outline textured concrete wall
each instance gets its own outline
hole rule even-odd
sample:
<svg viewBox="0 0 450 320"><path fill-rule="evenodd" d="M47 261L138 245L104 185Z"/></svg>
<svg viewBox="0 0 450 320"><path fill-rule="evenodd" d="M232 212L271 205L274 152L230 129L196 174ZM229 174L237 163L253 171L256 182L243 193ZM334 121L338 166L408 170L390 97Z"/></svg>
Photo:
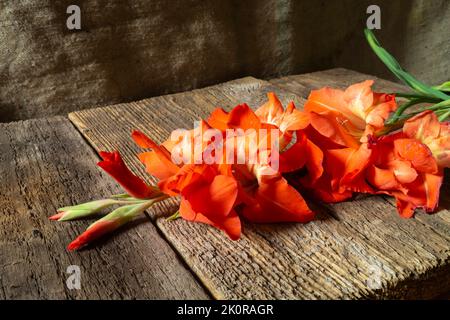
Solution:
<svg viewBox="0 0 450 320"><path fill-rule="evenodd" d="M407 0L373 1L358 1L358 6L354 7L357 12L364 10L368 4L380 4L382 20L381 28L376 34L383 46L396 57L404 68L425 82L435 84L450 80L450 0ZM338 36L342 40L332 55L332 65L341 66L380 76L391 79L395 79L376 57L372 53L360 32L365 22L354 18L352 12L352 5L348 3L346 12L342 15L347 22L343 24L342 36Z"/></svg>
<svg viewBox="0 0 450 320"><path fill-rule="evenodd" d="M382 29L377 34L388 49L392 51L407 68L422 79L441 81L448 79L450 50L450 0L397 0L393 1L327 0L252 0L248 1L232 0L213 1L197 0L131 0L117 1L95 0L78 1L54 0L0 0L0 122L68 113L72 110L126 101L208 85L247 75L265 78L342 66L382 76L389 75L369 50L362 35L368 4L379 4L382 10ZM66 9L69 4L79 4L82 11L82 30L74 32L66 29Z"/></svg>

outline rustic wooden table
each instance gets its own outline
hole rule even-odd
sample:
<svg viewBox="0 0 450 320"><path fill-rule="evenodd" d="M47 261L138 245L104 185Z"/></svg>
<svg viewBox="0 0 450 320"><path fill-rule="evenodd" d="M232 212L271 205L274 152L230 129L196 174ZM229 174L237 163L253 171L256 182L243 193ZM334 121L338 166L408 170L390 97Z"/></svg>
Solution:
<svg viewBox="0 0 450 320"><path fill-rule="evenodd" d="M249 77L202 89L101 108L84 110L61 117L25 121L0 125L0 298L83 299L135 298L154 299L257 299L432 298L450 291L450 217L448 184L442 187L442 208L434 215L419 213L416 218L407 220L398 217L392 200L384 197L364 197L356 201L337 204L323 210L316 221L305 225L297 224L246 225L241 241L231 242L220 232L207 226L179 220L169 222L163 217L175 210L176 202L169 200L150 211L151 221L143 217L121 231L90 248L77 252L68 252L64 249L68 242L85 229L90 222L55 223L47 219L58 207L103 197L120 191L117 185L96 166L98 150L119 150L135 173L148 178L134 154L139 151L130 138L131 129L138 129L161 142L174 128L192 126L194 120L205 116L218 105L228 109L243 101L256 108L265 100L267 91L275 91L284 103L293 100L300 107L311 89L325 86L344 87L353 82L374 77L342 69L334 69L326 71L275 79L268 82ZM80 266L82 287L78 290L71 290L66 287L67 269L71 264ZM400 85L377 79L375 88L390 91L399 89Z"/></svg>

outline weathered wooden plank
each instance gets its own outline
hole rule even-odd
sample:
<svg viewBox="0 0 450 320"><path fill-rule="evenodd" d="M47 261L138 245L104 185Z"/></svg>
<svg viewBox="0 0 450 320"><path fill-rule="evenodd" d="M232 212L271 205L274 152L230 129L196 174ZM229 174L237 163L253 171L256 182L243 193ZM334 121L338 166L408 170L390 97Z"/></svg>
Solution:
<svg viewBox="0 0 450 320"><path fill-rule="evenodd" d="M309 224L272 224L262 225L246 224L241 241L231 242L220 232L208 226L191 223L181 220L169 222L159 216L170 213L167 208L160 207L155 215L158 226L213 295L217 298L357 298L367 297L428 298L446 291L450 288L450 280L445 275L449 270L449 240L436 233L416 219L408 220L399 219L394 207L376 197L366 197L358 201L341 203L329 209L319 208L319 219ZM284 90L275 88L267 82L251 78L245 78L216 86L184 93L153 98L133 103L71 113L69 117L96 149L121 150L134 170L145 177L144 170L134 155L138 150L128 136L132 128L140 129L158 141L164 140L170 131L178 127L191 127L193 120L206 115L216 106L230 107L245 101L255 108L265 100L265 92L276 91L284 103L293 98L299 105L304 100Z"/></svg>
<svg viewBox="0 0 450 320"><path fill-rule="evenodd" d="M327 70L303 74L287 76L269 80L270 83L293 93L301 97L307 98L311 90L319 89L325 86L340 88L344 88L354 83L370 79L374 80L374 90L393 92L396 91L403 92L410 91L403 85L386 80L378 78L374 76L361 73L355 71L342 68L336 68Z"/></svg>
<svg viewBox="0 0 450 320"><path fill-rule="evenodd" d="M296 94L306 99L311 91L326 86L343 89L351 84L368 79L375 79L374 89L383 92L406 92L410 91L406 86L369 75L346 69L339 68L299 75L294 75L270 80L271 83L281 88ZM418 213L415 218L421 221L435 232L437 232L450 240L450 207L449 169L445 172L447 176L441 189L440 202L440 207L437 213L431 215L424 213ZM395 199L388 197L384 198L395 207Z"/></svg>
<svg viewBox="0 0 450 320"><path fill-rule="evenodd" d="M209 297L206 292L180 260L152 223L144 218L137 222L125 232L121 232L101 243L95 249L78 252L67 252L65 246L88 226L88 221L58 223L47 219L58 207L82 202L116 193L120 190L113 181L96 167L97 156L79 133L65 117L0 124L0 299L58 299L73 298L77 299L146 298L150 299L165 298L169 299L186 298L200 299ZM80 266L80 290L69 290L66 285L67 269L71 265Z"/></svg>

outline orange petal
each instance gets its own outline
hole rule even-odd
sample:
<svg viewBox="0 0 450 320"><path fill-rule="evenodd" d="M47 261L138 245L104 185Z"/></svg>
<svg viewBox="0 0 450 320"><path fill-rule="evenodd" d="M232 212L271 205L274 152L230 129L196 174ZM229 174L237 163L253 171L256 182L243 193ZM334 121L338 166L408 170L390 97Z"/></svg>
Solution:
<svg viewBox="0 0 450 320"><path fill-rule="evenodd" d="M111 153L109 152L100 152L100 156L104 159L96 164L99 166L112 177L132 196L136 198L142 199L149 198L155 193L155 189L148 185L140 178L132 173L127 167L121 157L117 151Z"/></svg>
<svg viewBox="0 0 450 320"><path fill-rule="evenodd" d="M256 200L256 205L248 205L244 207L243 212L244 217L251 222L261 223L282 222L300 222L305 223L310 221L314 218L314 214L308 207L305 201L298 191L288 184L284 178L280 177L279 178L270 180L269 182L262 182L256 190L252 197Z"/></svg>
<svg viewBox="0 0 450 320"><path fill-rule="evenodd" d="M311 183L313 183L322 176L324 170L323 165L323 160L324 158L323 151L311 141L307 138L306 145L306 153L307 159L306 166L308 170L308 174L310 178Z"/></svg>
<svg viewBox="0 0 450 320"><path fill-rule="evenodd" d="M229 128L228 125L228 120L229 116L227 112L221 108L216 108L210 115L207 121L208 125L219 130L224 131Z"/></svg>
<svg viewBox="0 0 450 320"><path fill-rule="evenodd" d="M418 175L416 170L415 169L411 167L411 163L406 161L396 160L393 161L389 163L389 167L393 170L393 173L398 181L403 184L412 182L416 179Z"/></svg>
<svg viewBox="0 0 450 320"><path fill-rule="evenodd" d="M333 113L326 112L319 114L311 111L310 116L311 126L319 133L323 136L329 139L333 142L342 146L350 147L355 149L359 147L359 143L357 139L353 136L349 134L347 130L341 124L337 122L336 117Z"/></svg>
<svg viewBox="0 0 450 320"><path fill-rule="evenodd" d="M133 140L142 148L150 148L154 150L152 152L148 152L142 153L138 155L139 159L146 165L148 172L160 179L164 179L171 175L175 174L179 169L177 165L172 162L170 152L163 146L159 146L153 141L141 132L137 131L133 131L132 136Z"/></svg>
<svg viewBox="0 0 450 320"><path fill-rule="evenodd" d="M344 91L328 88L323 88L319 90L312 90L304 106L304 110L308 112L323 113L333 113L336 118L336 114L337 115L350 121L353 125L362 130L364 129L365 125L364 116L362 119L359 115L355 115L352 111L348 106L348 103L345 99L345 95Z"/></svg>
<svg viewBox="0 0 450 320"><path fill-rule="evenodd" d="M190 204L186 199L182 198L180 206L180 213L183 219L190 221L208 224L217 228L224 231L232 240L237 240L240 238L241 230L241 222L239 217L233 209L224 219L217 221L213 221L209 219L204 215L200 213L196 213L192 208Z"/></svg>
<svg viewBox="0 0 450 320"><path fill-rule="evenodd" d="M279 127L282 132L301 130L305 128L310 124L310 120L309 113L303 112L295 109L290 112L285 111L287 112L282 116L280 123L279 121Z"/></svg>
<svg viewBox="0 0 450 320"><path fill-rule="evenodd" d="M376 166L371 166L367 169L366 176L371 185L375 187L377 191L382 190L384 191L389 190L398 190L404 192L406 192L405 188L402 188L402 186L396 178L393 171L388 169L383 169Z"/></svg>
<svg viewBox="0 0 450 320"><path fill-rule="evenodd" d="M312 184L306 179L302 178L300 182L299 188L311 194L315 198L320 201L328 203L335 203L344 201L352 197L353 192L349 191L345 191L341 192L332 187L331 178L326 171L325 171L321 177Z"/></svg>
<svg viewBox="0 0 450 320"><path fill-rule="evenodd" d="M435 113L431 111L426 111L410 119L404 124L403 131L408 137L417 139L428 146L434 157L439 167L450 167L450 122L440 123Z"/></svg>
<svg viewBox="0 0 450 320"><path fill-rule="evenodd" d="M421 141L425 140L429 138L438 138L440 131L440 123L436 115L433 111L425 111L413 117L406 121L403 127L403 131L408 137L417 139L417 140Z"/></svg>
<svg viewBox="0 0 450 320"><path fill-rule="evenodd" d="M347 108L355 115L360 119L365 121L367 113L373 105L374 100L373 93L371 87L375 81L372 80L368 80L358 83L352 85L346 89L344 95L344 99L347 104ZM354 120L348 118L352 121Z"/></svg>
<svg viewBox="0 0 450 320"><path fill-rule="evenodd" d="M268 99L268 101L256 110L255 113L259 118L262 122L269 123L274 123L274 120L282 115L284 111L281 103L278 98L273 92L269 92L267 95Z"/></svg>
<svg viewBox="0 0 450 320"><path fill-rule="evenodd" d="M232 129L241 129L245 130L250 129L260 129L261 123L259 119L253 111L249 107L247 104L242 104L235 107L227 114L223 109L216 109L210 116L207 121L208 125L213 128L221 130Z"/></svg>
<svg viewBox="0 0 450 320"><path fill-rule="evenodd" d="M158 187L165 193L171 195L175 195L179 194L183 191L185 187L198 182L207 182L212 180L217 173L211 166L204 165L186 164L174 175L172 175L167 178L162 180L158 183Z"/></svg>
<svg viewBox="0 0 450 320"><path fill-rule="evenodd" d="M442 171L437 174L430 174L424 173L420 174L416 180L412 183L405 185L408 191L407 194L396 192L390 193L396 198L398 211L402 217L408 218L413 216L415 208L422 208L429 212L433 212L438 206L440 186L442 185L443 177Z"/></svg>
<svg viewBox="0 0 450 320"><path fill-rule="evenodd" d="M367 167L370 163L372 155L372 150L369 148L367 143L363 143L358 149L349 150L349 152L345 166L344 172L342 174L342 178L340 181L340 186L341 190L350 190L354 192L367 193L373 193L372 188L366 183L365 178L364 172Z"/></svg>
<svg viewBox="0 0 450 320"><path fill-rule="evenodd" d="M306 147L307 140L305 135L297 135L297 141L285 151L281 152L279 155L279 172L290 172L295 171L302 168L305 164L308 156L308 151L309 151Z"/></svg>
<svg viewBox="0 0 450 320"><path fill-rule="evenodd" d="M211 183L191 184L185 187L182 193L183 197L190 203L192 209L196 212L202 214L212 221L216 222L216 221L221 220L229 214L233 208L235 204L238 192L237 181L232 177L221 175L217 175L212 181Z"/></svg>
<svg viewBox="0 0 450 320"><path fill-rule="evenodd" d="M418 140L414 139L395 139L394 144L395 150L400 157L410 161L415 169L422 172L433 173L437 173L438 169L437 163L432 154L429 148Z"/></svg>
<svg viewBox="0 0 450 320"><path fill-rule="evenodd" d="M373 93L374 97L374 108L367 114L366 119L366 123L372 126L377 129L380 129L384 127L385 121L389 116L391 112L395 111L397 108L397 104L395 100L395 96L387 94Z"/></svg>

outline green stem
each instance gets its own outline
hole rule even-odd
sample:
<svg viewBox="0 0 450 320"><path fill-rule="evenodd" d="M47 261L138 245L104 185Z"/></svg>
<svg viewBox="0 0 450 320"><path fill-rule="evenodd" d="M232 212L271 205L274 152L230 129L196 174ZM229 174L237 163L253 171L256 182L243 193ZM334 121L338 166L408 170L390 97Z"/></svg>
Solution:
<svg viewBox="0 0 450 320"><path fill-rule="evenodd" d="M424 100L424 102L428 102L433 103L441 101L442 100L431 96L421 94L413 93L402 93L398 92L393 94L398 98L414 99L419 98Z"/></svg>
<svg viewBox="0 0 450 320"><path fill-rule="evenodd" d="M442 101L425 110L434 110L445 109L449 107L450 107L450 99L444 101Z"/></svg>
<svg viewBox="0 0 450 320"><path fill-rule="evenodd" d="M399 120L403 120L405 121L410 118L425 111L433 111L437 114L440 115L438 114L446 113L449 109L450 111L450 106L448 107L437 109L433 107L426 108L413 112L403 115L397 119Z"/></svg>
<svg viewBox="0 0 450 320"><path fill-rule="evenodd" d="M172 221L177 219L181 217L181 215L179 211L176 211L176 212L167 218L166 217L166 221Z"/></svg>
<svg viewBox="0 0 450 320"><path fill-rule="evenodd" d="M113 204L127 204L125 205L132 204L138 204L143 203L149 201L149 199L143 199L141 200L138 199L134 200L113 200Z"/></svg>
<svg viewBox="0 0 450 320"><path fill-rule="evenodd" d="M404 121L416 115L425 111L433 111L438 112L438 111L446 113L450 107L450 100L442 101L438 103L431 106L426 107L404 115L403 114L404 111L413 105L424 102L418 99L414 99L409 101L406 103L400 106L397 110L386 123L386 125L394 125L398 120Z"/></svg>
<svg viewBox="0 0 450 320"><path fill-rule="evenodd" d="M448 110L438 117L438 120L441 122L447 121L445 120L450 117L450 109ZM443 111L445 111L444 109Z"/></svg>

